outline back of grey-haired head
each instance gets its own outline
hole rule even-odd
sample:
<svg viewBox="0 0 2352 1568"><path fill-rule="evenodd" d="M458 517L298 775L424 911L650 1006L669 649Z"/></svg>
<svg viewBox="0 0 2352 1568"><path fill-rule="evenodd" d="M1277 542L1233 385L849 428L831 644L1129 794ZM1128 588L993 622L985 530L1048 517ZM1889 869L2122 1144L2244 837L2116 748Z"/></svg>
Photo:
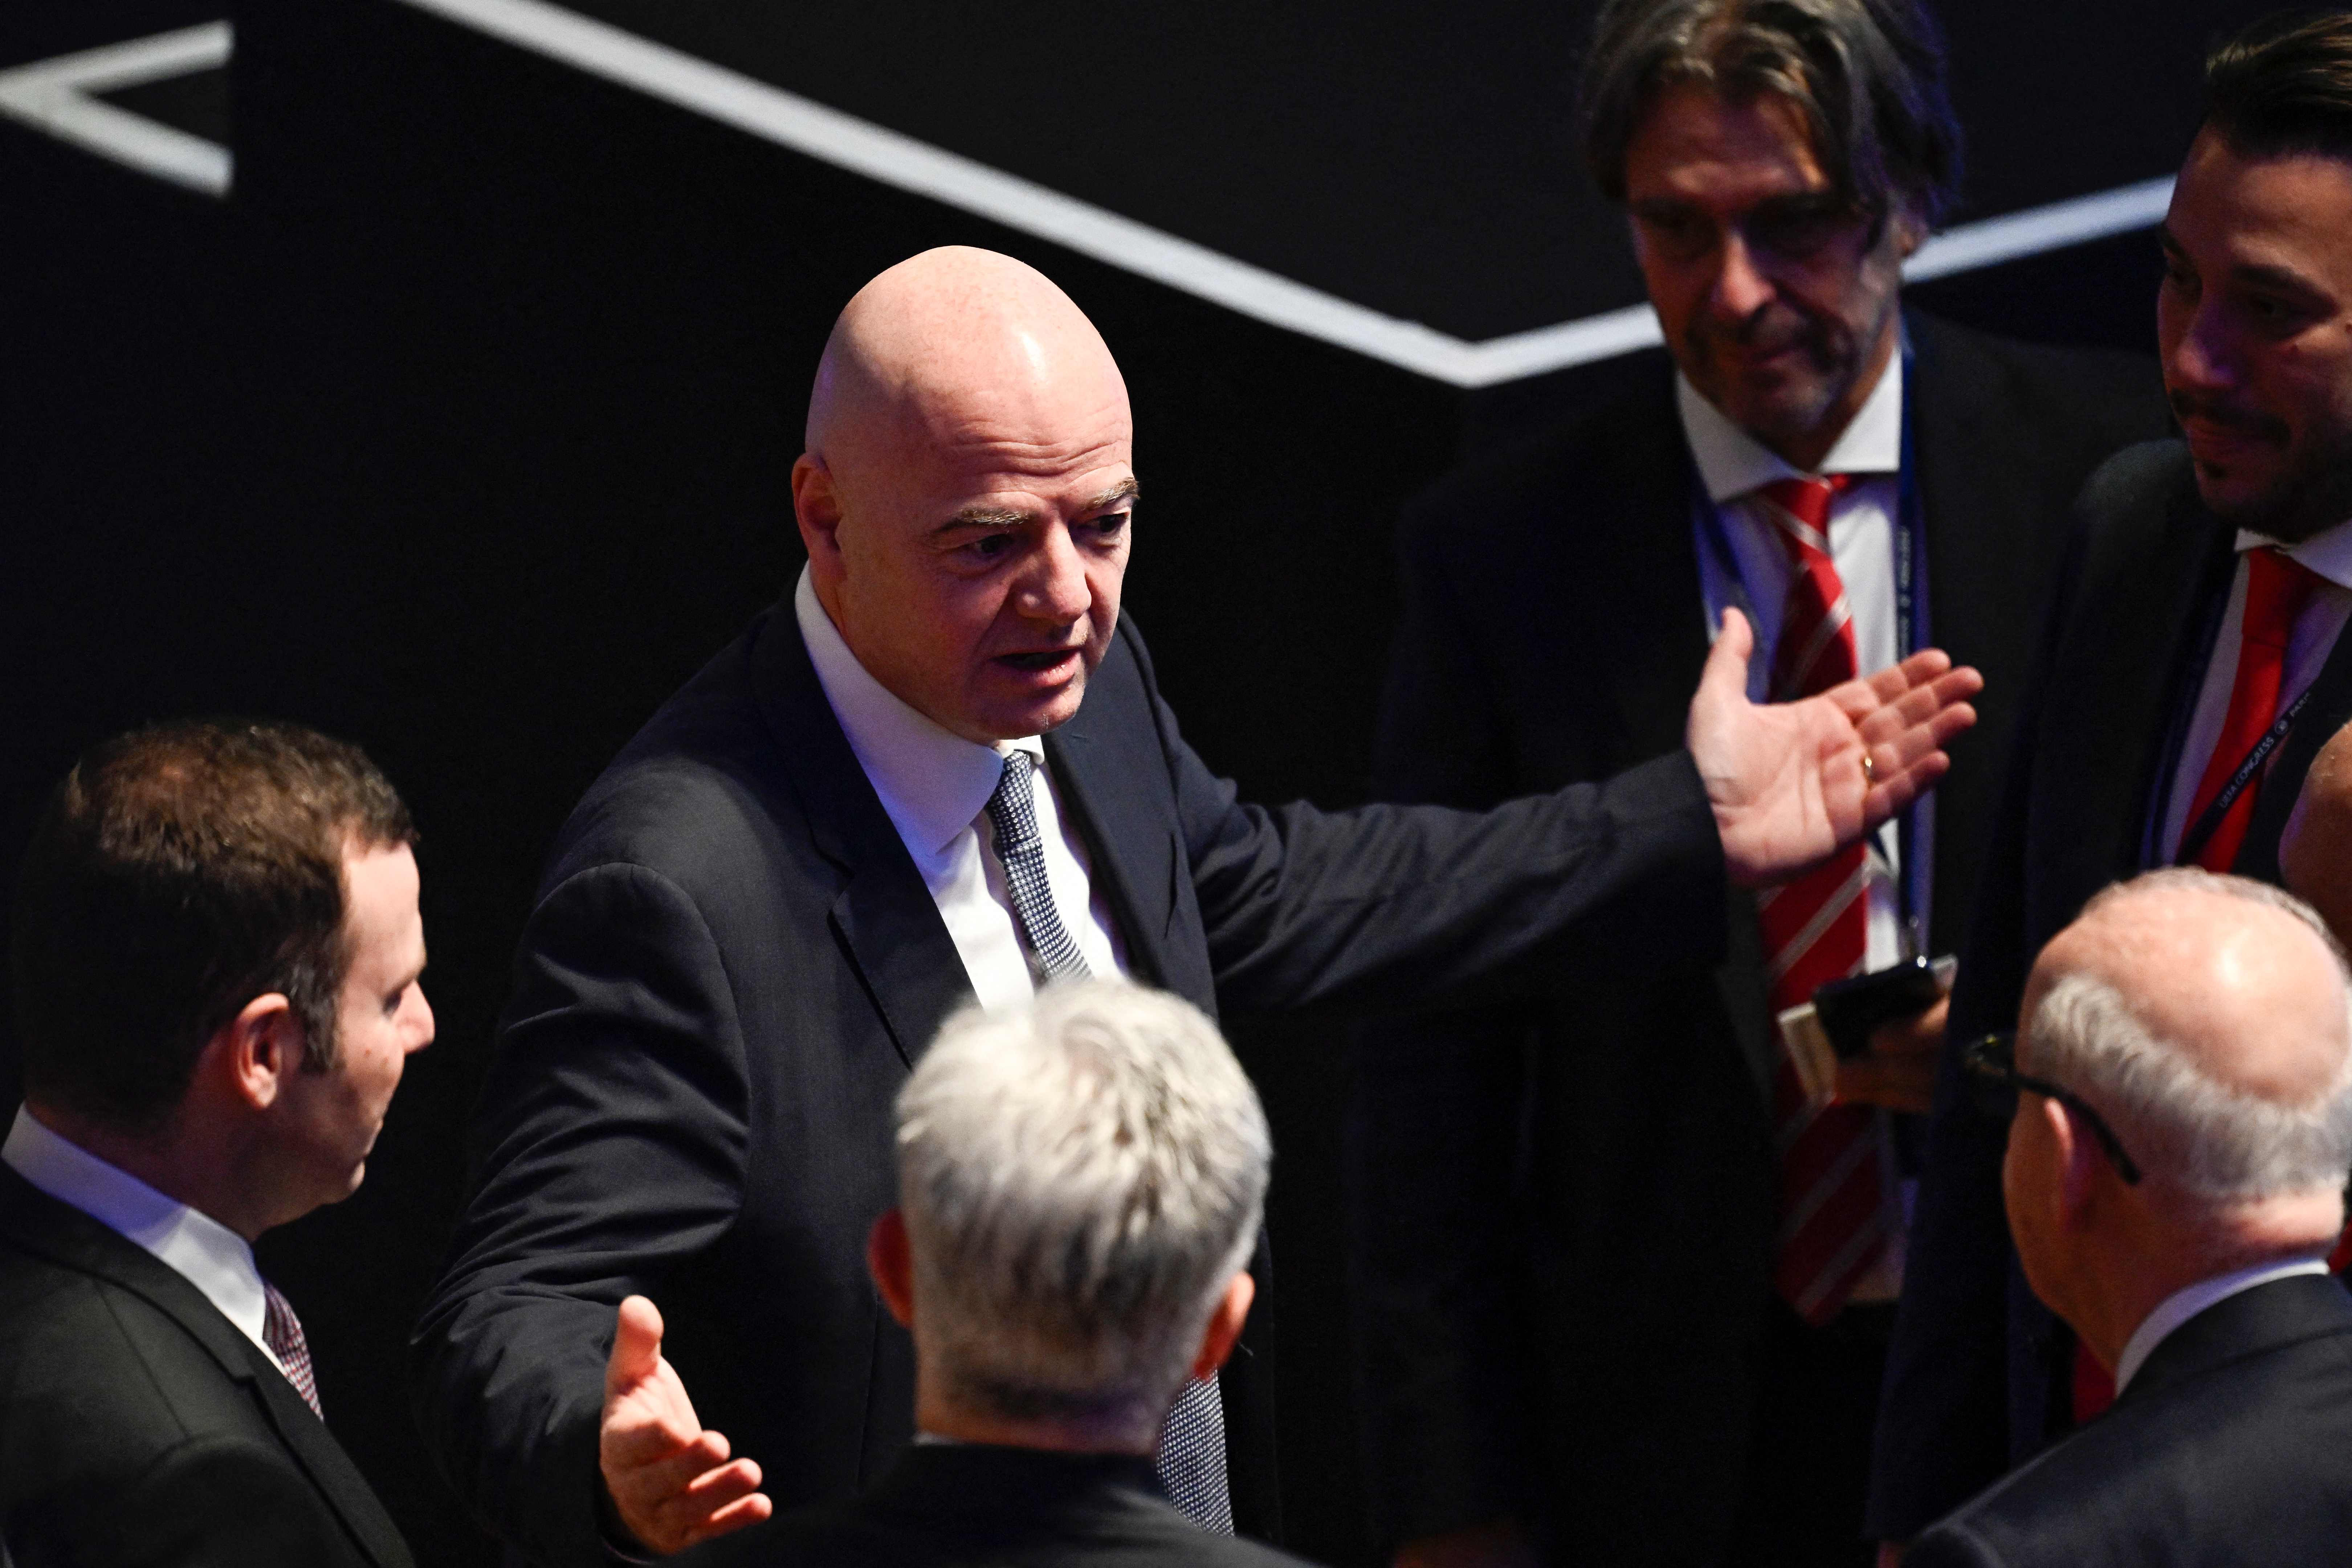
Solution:
<svg viewBox="0 0 2352 1568"><path fill-rule="evenodd" d="M2304 1103L2284 1105L2212 1079L2183 1050L2146 1026L2116 986L2095 975L2076 971L2063 977L2042 996L2026 1025L2032 1042L2032 1071L2080 1093L2109 1118L2130 1153L2148 1171L2200 1197L2220 1202L2244 1201L2344 1186L2352 1176L2352 1047L2330 1084ZM2156 871L2105 889L2084 906L2086 917L2119 900L2169 889L2233 898L2283 910L2306 925L2329 952L2346 1007L2345 1041L2352 1047L2352 979L2341 949L2315 911L2297 898L2267 884L2186 867Z"/></svg>
<svg viewBox="0 0 2352 1568"><path fill-rule="evenodd" d="M900 1194L914 1257L919 1334L933 1374L946 1379L958 1404L1007 1419L1153 1428L1185 1378L1213 1307L1255 1243L1270 1171L1271 1136L1253 1087L1212 1022L1181 999L1106 979L1047 988L1030 1010L992 1015L970 1008L948 1022L897 1100Z"/></svg>
<svg viewBox="0 0 2352 1568"><path fill-rule="evenodd" d="M1604 0L1579 85L1583 153L1590 174L1611 201L1624 202L1626 153L1660 90L1692 82L1738 102L1767 93L1790 102L1808 125L1814 152L1835 187L1858 206L1884 216L1901 205L1929 229L1939 224L1954 204L1962 170L1962 137L1949 101L1941 31L1918 0Z"/></svg>

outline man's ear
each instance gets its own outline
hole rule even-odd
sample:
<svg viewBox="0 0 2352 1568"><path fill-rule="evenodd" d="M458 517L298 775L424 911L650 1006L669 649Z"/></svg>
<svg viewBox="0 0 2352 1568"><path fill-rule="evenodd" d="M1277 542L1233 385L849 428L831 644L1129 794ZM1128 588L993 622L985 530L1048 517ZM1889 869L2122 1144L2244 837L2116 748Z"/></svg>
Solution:
<svg viewBox="0 0 2352 1568"><path fill-rule="evenodd" d="M2059 1204L2062 1221L2072 1230L2083 1226L2093 1196L2101 1153L2094 1139L2078 1131L2072 1112L2060 1101L2046 1099L2040 1101L2039 1112L2046 1121L2053 1139L2060 1180Z"/></svg>
<svg viewBox="0 0 2352 1568"><path fill-rule="evenodd" d="M1212 1313L1192 1370L1193 1379L1206 1379L1227 1361L1242 1331L1255 1297L1255 1279L1244 1270L1234 1275Z"/></svg>
<svg viewBox="0 0 2352 1568"><path fill-rule="evenodd" d="M886 1308L901 1326L911 1330L914 1302L910 1247L902 1211L895 1206L877 1217L869 1233L866 1254L869 1271Z"/></svg>
<svg viewBox="0 0 2352 1568"><path fill-rule="evenodd" d="M818 457L805 452L796 460L790 479L797 526L812 562L820 563L819 570L838 569L839 550L837 532L843 517L840 496L829 469Z"/></svg>
<svg viewBox="0 0 2352 1568"><path fill-rule="evenodd" d="M200 1058L199 1070L213 1073L233 1099L256 1110L266 1110L277 1101L287 1079L301 1068L306 1047L305 1031L285 994L273 992L255 997L215 1032Z"/></svg>

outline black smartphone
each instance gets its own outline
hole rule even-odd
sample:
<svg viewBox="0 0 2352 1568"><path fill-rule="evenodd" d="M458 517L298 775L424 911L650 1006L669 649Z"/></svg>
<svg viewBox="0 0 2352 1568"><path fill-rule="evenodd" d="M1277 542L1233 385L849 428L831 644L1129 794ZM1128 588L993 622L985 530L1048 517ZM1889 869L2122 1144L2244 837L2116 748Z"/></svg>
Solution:
<svg viewBox="0 0 2352 1568"><path fill-rule="evenodd" d="M1822 1027L1839 1058L1852 1058L1865 1054L1873 1030L1885 1022L1927 1011L1942 996L1945 984L1935 963L1923 957L1912 957L1888 968L1821 985L1814 994L1813 1004Z"/></svg>

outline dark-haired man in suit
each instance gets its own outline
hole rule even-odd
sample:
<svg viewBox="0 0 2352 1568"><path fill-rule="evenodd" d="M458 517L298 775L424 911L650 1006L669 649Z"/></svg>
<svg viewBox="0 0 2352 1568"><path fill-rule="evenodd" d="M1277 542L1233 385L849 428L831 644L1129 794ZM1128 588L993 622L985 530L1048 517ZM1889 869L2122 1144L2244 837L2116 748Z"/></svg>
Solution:
<svg viewBox="0 0 2352 1568"><path fill-rule="evenodd" d="M1730 956L1596 979L1537 1005L1383 1024L1360 1055L1354 1243L1372 1492L1401 1564L1602 1561L1631 1564L1834 1563L1868 1555L1860 1527L1873 1408L1898 1288L1913 1114L1927 1108L1937 1015L1843 1069L1834 1107L1801 1094L1773 1022L1824 982L1958 944L1992 817L1998 768L2074 494L2105 456L2163 428L2156 376L2145 361L2007 342L1903 310L1902 266L1953 202L1960 158L1936 26L1914 0L1834 0L1767 7L1729 0L1620 0L1601 8L1582 85L1589 172L1623 208L1669 353L1628 397L1489 456L1410 504L1401 531L1405 605L1378 751L1377 794L1469 807L1616 772L1675 732L1677 701L1725 605L1743 607L1760 628L1753 694L1786 698L1947 640L1988 673L1982 729L1931 804L1766 901L1738 890L1716 916Z"/></svg>
<svg viewBox="0 0 2352 1568"><path fill-rule="evenodd" d="M1734 615L1671 752L1612 782L1517 802L1493 812L1244 806L1184 743L1120 596L1138 494L1127 387L1099 333L1049 279L1007 257L948 247L883 272L845 309L820 363L793 497L810 563L794 592L667 704L592 789L555 847L484 1095L481 1179L415 1340L420 1410L461 1491L512 1541L555 1563L686 1549L786 1506L849 1497L890 1465L911 1435L913 1357L866 1276L864 1236L892 1198L891 1099L941 1019L966 1002L1026 1006L1042 976L1131 974L1213 1010L1401 1000L1549 975L1549 960L1624 962L1714 947L1723 881L1768 881L1833 852L1939 776L1979 679L1932 652L1808 702L1762 707L1746 700L1746 625ZM1266 1535L1277 1529L1265 1372L1247 1337L1229 1367L1179 1396L1160 1459L1173 1494L1210 1527ZM632 1293L653 1296L671 1327L656 1355L614 1314Z"/></svg>
<svg viewBox="0 0 2352 1568"><path fill-rule="evenodd" d="M2032 678L1952 1012L1955 1042L2012 1021L2033 955L2102 886L2145 868L2182 863L2277 882L2279 837L2313 757L2352 715L2352 652L2339 634L2352 613L2352 16L2337 14L2258 23L2209 60L2206 118L2184 161L2167 220L2158 317L2164 374L2187 439L2119 454L2087 486ZM2104 1374L2026 1287L2002 1222L1999 1179L2003 1128L1969 1111L1949 1060L1938 1093L1915 1232L1913 1279L1897 1324L1877 1445L1871 1522L1884 1539L1907 1538L2105 1404Z"/></svg>
<svg viewBox="0 0 2352 1568"><path fill-rule="evenodd" d="M1969 1046L1963 1067L1977 1091L2012 1101L2002 1176L2005 1211L2026 1280L2116 1386L2114 1406L1926 1531L1907 1555L1915 1568L2163 1568L2176 1564L2298 1564L2345 1562L2352 1511L2352 1300L2324 1261L2344 1226L2345 1172L2352 1167L2352 994L2344 961L2315 910L2264 883L2180 867L2153 872L2101 894L2040 954L2028 984L2020 1030Z"/></svg>
<svg viewBox="0 0 2352 1568"><path fill-rule="evenodd" d="M392 786L355 748L286 725L181 724L138 731L81 758L55 793L28 850L16 911L13 982L26 1098L0 1151L0 1529L19 1568L172 1563L222 1568L406 1568L411 1559L393 1523L327 1428L308 1347L291 1306L257 1272L250 1246L261 1234L354 1190L409 1054L431 1042L434 1020L419 986L425 952L410 818Z"/></svg>

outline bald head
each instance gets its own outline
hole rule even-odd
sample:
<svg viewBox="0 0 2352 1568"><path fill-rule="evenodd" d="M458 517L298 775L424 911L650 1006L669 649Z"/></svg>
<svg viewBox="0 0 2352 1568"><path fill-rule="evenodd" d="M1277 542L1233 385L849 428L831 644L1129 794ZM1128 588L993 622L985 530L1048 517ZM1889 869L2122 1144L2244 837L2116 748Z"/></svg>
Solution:
<svg viewBox="0 0 2352 1568"><path fill-rule="evenodd" d="M2163 1300L2187 1285L2256 1263L2324 1256L2343 1225L2342 1194L2352 1170L2352 999L2342 962L2310 909L2267 885L2183 868L2154 872L2103 893L2040 954L2027 990L2016 1065L2041 1086L2020 1095L2003 1165L2003 1196L2019 1259L2032 1288L2111 1369L2135 1330ZM2099 1138L2090 1118L2105 1122L2141 1178L2130 1178Z"/></svg>
<svg viewBox="0 0 2352 1568"><path fill-rule="evenodd" d="M2352 943L2352 725L2332 737L2314 759L2279 843L2279 861L2285 886L2318 910L2340 942Z"/></svg>
<svg viewBox="0 0 2352 1568"><path fill-rule="evenodd" d="M2036 968L2032 996L2076 973L2103 982L2122 996L2143 1028L2195 1073L2229 1090L2289 1109L2309 1104L2342 1078L2352 1039L2342 970L2324 938L2294 910L2220 879L2166 877L2125 885L2095 900L2077 921L2052 942Z"/></svg>
<svg viewBox="0 0 2352 1568"><path fill-rule="evenodd" d="M1124 383L1102 337L1072 300L1045 275L1012 258L966 246L923 252L880 273L854 296L837 320L818 366L806 426L806 449L837 467L851 452L887 455L891 446L956 438L974 425L1017 429L1094 411L1086 403L1126 404Z"/></svg>
<svg viewBox="0 0 2352 1568"><path fill-rule="evenodd" d="M1053 728L1074 715L1115 626L1136 489L1126 385L1098 331L1058 287L1026 264L981 249L945 247L888 268L855 295L837 321L816 372L806 430L807 449L793 471L795 506L819 601L862 665L897 696L949 731L979 742L1018 738Z"/></svg>

